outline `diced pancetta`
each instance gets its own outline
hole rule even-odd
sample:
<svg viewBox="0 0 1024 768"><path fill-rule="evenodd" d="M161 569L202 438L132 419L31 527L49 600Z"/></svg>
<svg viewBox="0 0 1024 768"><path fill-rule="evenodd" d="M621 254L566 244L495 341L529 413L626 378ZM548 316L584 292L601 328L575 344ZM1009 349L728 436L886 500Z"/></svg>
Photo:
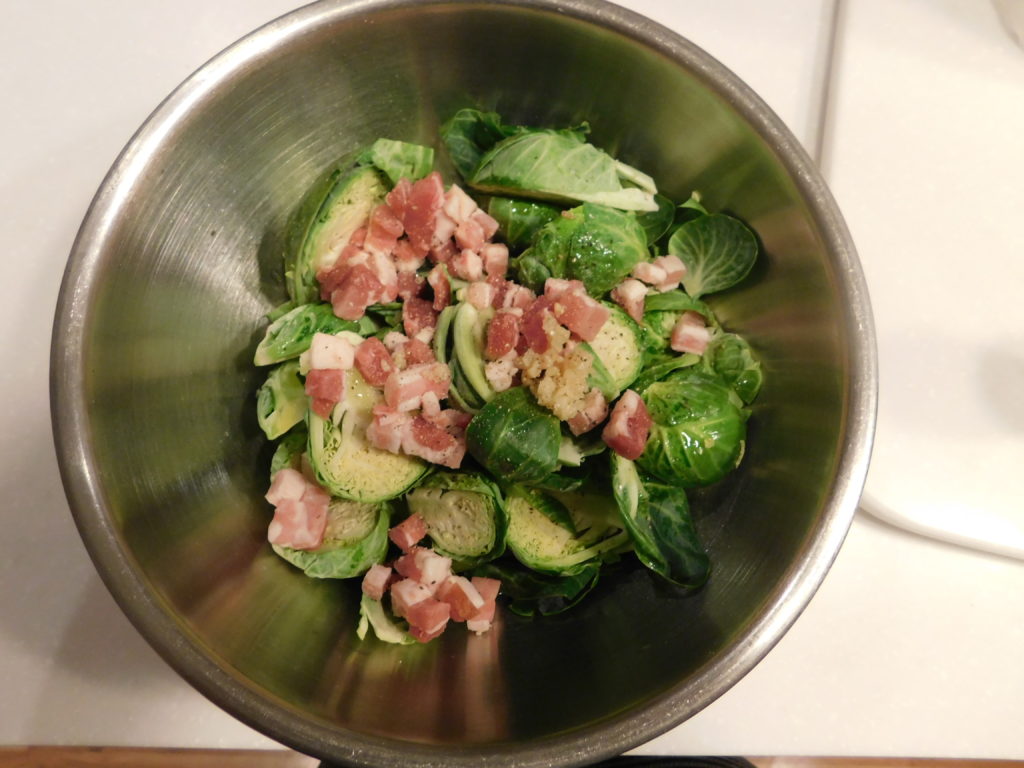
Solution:
<svg viewBox="0 0 1024 768"><path fill-rule="evenodd" d="M396 454L400 452L407 433L411 425L412 417L411 413L393 409L383 404L374 407L372 421L366 426L366 438L373 447Z"/></svg>
<svg viewBox="0 0 1024 768"><path fill-rule="evenodd" d="M437 264L428 274L427 281L433 290L433 296L432 309L438 313L451 303L451 286L445 265L441 264Z"/></svg>
<svg viewBox="0 0 1024 768"><path fill-rule="evenodd" d="M427 547L416 546L398 558L394 564L394 568L403 576L417 581L427 587L433 595L437 590L451 575L452 560L437 553Z"/></svg>
<svg viewBox="0 0 1024 768"><path fill-rule="evenodd" d="M483 246L486 240L483 226L474 219L469 219L458 224L454 234L455 243L459 248L476 252Z"/></svg>
<svg viewBox="0 0 1024 768"><path fill-rule="evenodd" d="M485 240L490 240L496 233L499 227L498 222L491 216L481 209L479 209L472 214L471 220L480 226Z"/></svg>
<svg viewBox="0 0 1024 768"><path fill-rule="evenodd" d="M471 618L467 619L467 628L471 631L480 634L489 630L494 618L496 606L496 599L500 591L500 581L492 578L474 576L471 580L472 584L483 599L484 603Z"/></svg>
<svg viewBox="0 0 1024 768"><path fill-rule="evenodd" d="M665 279L656 285L657 291L664 292L676 289L687 271L685 265L677 256L669 255L656 257L652 263L663 270L666 274Z"/></svg>
<svg viewBox="0 0 1024 768"><path fill-rule="evenodd" d="M466 300L473 306L479 310L486 309L490 307L493 300L494 292L494 287L488 282L480 280L471 283L466 290Z"/></svg>
<svg viewBox="0 0 1024 768"><path fill-rule="evenodd" d="M457 254L459 250L455 243L449 239L431 248L430 253L430 257L433 262L437 264L446 264L452 260Z"/></svg>
<svg viewBox="0 0 1024 768"><path fill-rule="evenodd" d="M381 284L381 288L373 298L373 303L387 303L395 300L398 295L398 274L393 260L390 255L378 253L370 254L367 264Z"/></svg>
<svg viewBox="0 0 1024 768"><path fill-rule="evenodd" d="M351 342L344 338L320 332L316 332L313 337L310 346L309 365L311 369L326 370L330 369L345 370L353 367L355 352L355 347Z"/></svg>
<svg viewBox="0 0 1024 768"><path fill-rule="evenodd" d="M308 501L287 499L276 506L274 516L268 528L268 540L271 544L296 549L308 550L315 549L321 545L326 527L327 503L321 503L312 499Z"/></svg>
<svg viewBox="0 0 1024 768"><path fill-rule="evenodd" d="M507 272L509 257L508 247L502 243L486 243L480 248L479 253L483 263L483 268L484 272L488 277L493 276L503 277Z"/></svg>
<svg viewBox="0 0 1024 768"><path fill-rule="evenodd" d="M406 617L408 610L417 604L429 599L433 599L428 588L413 579L406 578L393 583L390 588L391 602L392 609L397 617Z"/></svg>
<svg viewBox="0 0 1024 768"><path fill-rule="evenodd" d="M652 422L644 402L634 390L626 390L615 404L608 422L602 433L602 438L609 447L625 459L636 460L644 451Z"/></svg>
<svg viewBox="0 0 1024 768"><path fill-rule="evenodd" d="M463 248L448 264L453 274L457 277L466 281L471 282L480 280L484 277L483 270L483 262L479 254L469 248Z"/></svg>
<svg viewBox="0 0 1024 768"><path fill-rule="evenodd" d="M550 339L544 326L544 317L551 313L551 308L554 302L546 295L535 299L524 312L520 325L521 339L529 349L542 354L550 348Z"/></svg>
<svg viewBox="0 0 1024 768"><path fill-rule="evenodd" d="M444 199L443 183L439 172L435 171L424 178L413 183L409 191L403 219L404 226L409 238L409 242L418 255L426 256L433 244L437 214L441 209Z"/></svg>
<svg viewBox="0 0 1024 768"><path fill-rule="evenodd" d="M389 375L396 370L396 366L383 342L375 337L368 337L356 349L354 358L355 366L366 382L375 387L383 387Z"/></svg>
<svg viewBox="0 0 1024 768"><path fill-rule="evenodd" d="M544 295L552 300L556 300L570 292L585 292L585 287L582 281L557 278L549 278L545 281L544 288Z"/></svg>
<svg viewBox="0 0 1024 768"><path fill-rule="evenodd" d="M427 284L426 280L414 272L399 271L397 274L397 296L404 301L412 298L423 297Z"/></svg>
<svg viewBox="0 0 1024 768"><path fill-rule="evenodd" d="M436 362L436 358L430 346L426 343L418 338L408 339L408 341L403 349L406 367Z"/></svg>
<svg viewBox="0 0 1024 768"><path fill-rule="evenodd" d="M338 369L313 369L308 372L305 381L305 391L308 396L314 399L319 399L331 402L333 406L344 399L345 391L346 371Z"/></svg>
<svg viewBox="0 0 1024 768"><path fill-rule="evenodd" d="M450 606L431 597L407 608L405 615L410 625L409 634L421 643L429 642L443 633L449 620Z"/></svg>
<svg viewBox="0 0 1024 768"><path fill-rule="evenodd" d="M705 318L700 314L693 311L687 311L682 314L673 328L670 339L670 347L677 352L691 353L699 355L703 354L710 340L711 332L705 325Z"/></svg>
<svg viewBox="0 0 1024 768"><path fill-rule="evenodd" d="M635 321L639 323L643 321L644 304L648 288L645 284L633 277L625 280L612 290L610 296L612 300L625 310L628 315Z"/></svg>
<svg viewBox="0 0 1024 768"><path fill-rule="evenodd" d="M440 399L446 398L450 387L451 375L450 369L442 363L435 361L434 362L412 365L403 370L394 371L385 382L384 391L385 399L388 405L398 411L410 411L421 407L422 394L432 392Z"/></svg>
<svg viewBox="0 0 1024 768"><path fill-rule="evenodd" d="M556 299L553 306L553 312L556 319L578 337L586 341L594 341L610 314L610 310L588 295L582 290L574 287L563 294Z"/></svg>
<svg viewBox="0 0 1024 768"><path fill-rule="evenodd" d="M499 310L488 324L486 337L485 356L488 360L494 361L503 358L515 349L519 339L521 318L515 313L508 310Z"/></svg>
<svg viewBox="0 0 1024 768"><path fill-rule="evenodd" d="M507 289L502 298L502 308L516 308L525 312L533 303L537 296L529 288L507 281Z"/></svg>
<svg viewBox="0 0 1024 768"><path fill-rule="evenodd" d="M484 370L486 379L495 392L501 392L511 388L515 381L515 377L517 370L514 360L515 356L514 351L512 354L502 359L489 361L485 365Z"/></svg>
<svg viewBox="0 0 1024 768"><path fill-rule="evenodd" d="M421 413L422 416L436 425L444 429L457 438L461 438L465 430L472 418L470 414L454 409L446 409L440 410L435 414L424 409Z"/></svg>
<svg viewBox="0 0 1024 768"><path fill-rule="evenodd" d="M465 454L466 446L464 438L457 437L448 430L421 415L414 418L402 447L406 454L420 457L433 463L453 468L459 467Z"/></svg>
<svg viewBox="0 0 1024 768"><path fill-rule="evenodd" d="M505 295L512 284L510 281L505 280L503 276L495 275L487 275L487 281L493 288L492 306L496 309L502 308Z"/></svg>
<svg viewBox="0 0 1024 768"><path fill-rule="evenodd" d="M414 273L425 262L425 254L418 254L408 239L402 238L396 244L393 254L396 268L400 275L403 273Z"/></svg>
<svg viewBox="0 0 1024 768"><path fill-rule="evenodd" d="M335 315L343 319L354 321L362 317L365 312L366 307L375 302L382 292L384 287L371 268L364 264L359 264L349 268L345 273L339 285L330 295L331 304Z"/></svg>
<svg viewBox="0 0 1024 768"><path fill-rule="evenodd" d="M451 607L451 621L461 622L473 617L485 605L485 600L470 580L462 576L450 575L444 582L440 584L435 594L436 599L446 603Z"/></svg>
<svg viewBox="0 0 1024 768"><path fill-rule="evenodd" d="M574 435L581 435L591 430L607 418L608 410L607 402L599 389L593 387L585 396L583 408L566 422Z"/></svg>
<svg viewBox="0 0 1024 768"><path fill-rule="evenodd" d="M398 219L403 222L404 228L404 220L412 184L408 178L403 177L386 196L385 201Z"/></svg>
<svg viewBox="0 0 1024 768"><path fill-rule="evenodd" d="M432 302L419 298L411 298L402 303L402 312L403 328L407 336L412 337L417 336L424 328L435 328L437 320L437 313L433 310Z"/></svg>
<svg viewBox="0 0 1024 768"><path fill-rule="evenodd" d="M282 468L275 473L272 479L271 485L265 496L268 502L276 506L286 500L300 500L305 492L307 484L305 477L297 470L289 468Z"/></svg>
<svg viewBox="0 0 1024 768"><path fill-rule="evenodd" d="M440 249L451 240L458 226L443 210L439 210L436 216L431 245L431 250Z"/></svg>
<svg viewBox="0 0 1024 768"><path fill-rule="evenodd" d="M374 600L380 601L386 591L392 575L392 568L381 564L373 564L364 575L361 585L361 592Z"/></svg>
<svg viewBox="0 0 1024 768"><path fill-rule="evenodd" d="M408 552L426 536L428 528L422 517L414 513L406 518L403 522L391 528L388 535L391 541L404 552Z"/></svg>
<svg viewBox="0 0 1024 768"><path fill-rule="evenodd" d="M403 224L386 202L382 203L375 208L371 214L367 228L363 248L371 253L382 255L389 255L394 251L398 239L403 233Z"/></svg>
<svg viewBox="0 0 1024 768"><path fill-rule="evenodd" d="M455 223L460 223L469 219L478 209L478 205L462 188L454 184L448 189L443 206L444 211Z"/></svg>
<svg viewBox="0 0 1024 768"><path fill-rule="evenodd" d="M632 271L632 276L646 284L654 286L666 282L667 273L663 268L651 262L642 261L636 264Z"/></svg>

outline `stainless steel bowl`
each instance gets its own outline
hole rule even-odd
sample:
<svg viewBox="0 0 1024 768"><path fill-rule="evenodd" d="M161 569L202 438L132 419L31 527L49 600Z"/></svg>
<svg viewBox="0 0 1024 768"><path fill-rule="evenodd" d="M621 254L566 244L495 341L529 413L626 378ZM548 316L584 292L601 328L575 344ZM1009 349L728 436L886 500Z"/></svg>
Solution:
<svg viewBox="0 0 1024 768"><path fill-rule="evenodd" d="M808 157L774 114L735 75L676 34L626 10L594 0L467 2L452 0L361 0L314 4L269 24L214 58L167 99L133 138L98 191L71 254L56 314L52 355L53 417L62 474L77 524L100 573L129 618L170 664L202 692L241 720L302 751L361 766L580 765L640 744L691 716L731 686L763 657L808 603L841 545L863 485L873 427L876 374L871 318L862 274L841 215ZM664 192L681 199L697 187L710 207L731 209L757 229L766 253L751 280L713 302L723 322L754 342L767 372L767 384L755 406L746 460L735 478L695 499L696 515L715 567L708 586L684 598L638 569L609 578L588 601L564 616L530 622L505 615L494 631L477 639L455 631L427 647L393 647L355 639L356 589L307 579L271 554L265 542L268 450L254 419L254 392L261 378L249 363L265 311L282 298L281 234L286 218L311 181L337 160L380 135L434 143L439 122L465 104L497 109L511 121L555 125L591 121L595 142L655 176Z"/></svg>

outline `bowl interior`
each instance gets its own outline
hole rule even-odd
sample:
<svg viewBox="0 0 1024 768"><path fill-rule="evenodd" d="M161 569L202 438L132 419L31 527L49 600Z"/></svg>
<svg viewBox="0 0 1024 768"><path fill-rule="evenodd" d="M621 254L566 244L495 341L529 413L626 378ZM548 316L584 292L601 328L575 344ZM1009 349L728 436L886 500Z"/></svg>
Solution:
<svg viewBox="0 0 1024 768"><path fill-rule="evenodd" d="M281 740L331 758L388 764L455 763L518 751L521 764L578 760L623 749L656 734L705 705L757 662L800 611L833 557L850 518L864 463L864 344L851 318L859 311L854 257L842 230L828 231L831 200L815 198L809 163L774 117L718 65L677 37L628 13L599 3L567 3L559 13L543 3L321 4L280 20L217 58L164 104L128 149L99 195L71 260L55 337L55 401L61 457L78 523L103 575L130 616L171 663L218 703ZM764 243L760 264L743 286L710 299L724 325L749 337L766 368L766 386L754 407L745 462L725 484L694 494L693 509L714 565L710 583L693 596L668 587L639 567L614 569L590 598L569 614L533 622L503 613L494 631L477 638L456 630L428 646L397 647L355 639L359 585L310 581L272 554L265 541L269 450L255 421L254 394L263 377L250 363L268 309L283 300L282 237L288 215L317 176L380 135L436 144L438 124L466 104L497 110L510 122L559 126L590 121L593 142L653 175L664 192L680 201L698 188L710 210L725 208L749 222Z"/></svg>

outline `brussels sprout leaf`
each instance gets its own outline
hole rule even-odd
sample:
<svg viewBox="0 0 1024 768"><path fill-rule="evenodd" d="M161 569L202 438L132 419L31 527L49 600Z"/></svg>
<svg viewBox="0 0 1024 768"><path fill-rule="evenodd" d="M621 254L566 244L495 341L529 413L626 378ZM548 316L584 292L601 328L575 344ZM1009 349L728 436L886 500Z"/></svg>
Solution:
<svg viewBox="0 0 1024 768"><path fill-rule="evenodd" d="M303 420L308 405L303 382L299 376L299 366L297 361L289 361L271 370L265 382L257 393L257 415L259 424L269 439L276 439Z"/></svg>
<svg viewBox="0 0 1024 768"><path fill-rule="evenodd" d="M477 413L468 426L466 434L468 452L493 475L503 481L527 483L541 480L557 468L561 438L560 423L550 412L540 406L525 388L517 387L499 393Z"/></svg>
<svg viewBox="0 0 1024 768"><path fill-rule="evenodd" d="M359 156L358 163L366 165L371 165L384 172L394 185L402 178L408 178L411 182L427 176L433 168L434 156L433 148L405 142L381 138L375 141L372 146Z"/></svg>
<svg viewBox="0 0 1024 768"><path fill-rule="evenodd" d="M711 214L691 220L678 228L669 240L668 251L682 260L687 269L682 281L687 293L695 298L731 287L743 279L753 266L758 250L757 240L749 229L739 220L723 214Z"/></svg>
<svg viewBox="0 0 1024 768"><path fill-rule="evenodd" d="M705 369L716 374L737 393L744 403L750 403L755 399L760 389L763 379L760 363L754 357L749 344L741 337L734 334L726 333L715 336L709 344L703 357Z"/></svg>
<svg viewBox="0 0 1024 768"><path fill-rule="evenodd" d="M500 579L502 583L502 593L511 599L510 610L519 615L528 617L538 615L548 616L563 612L575 605L596 585L600 571L600 563L584 563L560 575L545 575L510 562L493 562L474 569L474 575Z"/></svg>
<svg viewBox="0 0 1024 768"><path fill-rule="evenodd" d="M498 222L500 231L506 243L513 248L521 248L527 246L542 227L560 216L561 209L551 204L503 197L492 197L488 204L488 214Z"/></svg>
<svg viewBox="0 0 1024 768"><path fill-rule="evenodd" d="M528 129L502 124L500 114L493 112L484 112L474 109L462 109L455 113L440 129L440 135L446 146L453 164L462 177L468 179L476 168L484 154L501 140Z"/></svg>
<svg viewBox="0 0 1024 768"><path fill-rule="evenodd" d="M637 220L644 229L648 244L654 244L670 229L674 221L676 208L674 203L664 195L656 194L654 198L658 210L637 214Z"/></svg>

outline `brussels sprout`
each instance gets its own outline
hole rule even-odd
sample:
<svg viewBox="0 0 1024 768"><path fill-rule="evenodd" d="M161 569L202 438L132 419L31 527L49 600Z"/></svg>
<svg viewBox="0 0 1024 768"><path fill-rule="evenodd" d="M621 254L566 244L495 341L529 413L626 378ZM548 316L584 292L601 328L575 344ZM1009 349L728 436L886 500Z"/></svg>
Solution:
<svg viewBox="0 0 1024 768"><path fill-rule="evenodd" d="M654 199L655 186L649 176L615 160L583 139L579 132L536 129L523 132L500 141L483 156L467 181L473 188L484 192L560 202L591 202L631 211L656 211L658 206ZM623 181L636 186L623 186Z"/></svg>
<svg viewBox="0 0 1024 768"><path fill-rule="evenodd" d="M489 402L496 394L486 377L484 356L487 324L493 315L493 310L489 308L479 310L468 302L463 302L458 305L451 328L454 356L465 382L472 388L473 392L467 393L463 385L457 387L467 402Z"/></svg>
<svg viewBox="0 0 1024 768"><path fill-rule="evenodd" d="M669 241L668 248L669 253L678 257L688 269L682 279L686 293L695 298L731 287L742 280L750 271L756 259L758 248L757 240L751 231L739 220L724 214L704 215L685 223L674 232Z"/></svg>
<svg viewBox="0 0 1024 768"><path fill-rule="evenodd" d="M495 562L485 564L474 570L474 575L495 578L501 581L502 594L511 600L509 609L518 615L530 617L536 615L549 616L564 612L578 603L597 583L600 571L600 562L583 563L556 575L544 574L527 569L514 562Z"/></svg>
<svg viewBox="0 0 1024 768"><path fill-rule="evenodd" d="M433 168L434 154L433 148L405 142L381 138L377 140L359 157L358 162L362 164L371 165L384 172L394 185L404 178L414 181L427 176Z"/></svg>
<svg viewBox="0 0 1024 768"><path fill-rule="evenodd" d="M494 112L484 112L473 109L462 109L455 113L440 129L440 134L454 166L463 178L468 179L476 168L484 154L501 140L527 129L516 126L502 125L500 115Z"/></svg>
<svg viewBox="0 0 1024 768"><path fill-rule="evenodd" d="M501 492L493 482L480 473L437 472L408 494L406 499L410 512L419 514L424 520L435 551L453 559L458 571L501 555L505 547L506 518Z"/></svg>
<svg viewBox="0 0 1024 768"><path fill-rule="evenodd" d="M521 248L529 245L535 235L542 227L558 218L563 210L553 205L539 202L500 197L492 197L488 204L488 214L499 223L499 230L506 243L512 248Z"/></svg>
<svg viewBox="0 0 1024 768"><path fill-rule="evenodd" d="M711 310L706 303L691 297L679 290L649 295L645 301L643 321L641 328L641 342L648 360L669 351L669 345L671 334L680 316L686 311L695 311L704 316L707 323L713 327L718 327L718 323Z"/></svg>
<svg viewBox="0 0 1024 768"><path fill-rule="evenodd" d="M551 277L582 280L590 296L598 297L607 293L629 275L636 264L647 259L647 242L643 229L633 214L602 205L587 203L569 211L538 230L532 245L515 260L521 282L538 291L543 290L545 280Z"/></svg>
<svg viewBox="0 0 1024 768"><path fill-rule="evenodd" d="M581 466L584 460L588 457L602 453L607 449L607 444L601 439L599 430L593 430L589 433L579 436L567 435L563 434L558 457L559 463L564 466L575 467Z"/></svg>
<svg viewBox="0 0 1024 768"><path fill-rule="evenodd" d="M302 456L307 446L308 437L305 427L301 426L294 429L283 437L272 455L269 474L272 481L274 475L281 469L286 468L301 470L302 466Z"/></svg>
<svg viewBox="0 0 1024 768"><path fill-rule="evenodd" d="M292 222L293 235L297 235L298 246L293 245L286 257L285 271L286 285L290 297L297 303L310 303L319 298L316 275L319 270L331 267L354 231L364 225L373 209L385 199L388 189L379 171L371 166L362 166L344 175L340 170L335 171L323 185L318 185L307 197Z"/></svg>
<svg viewBox="0 0 1024 768"><path fill-rule="evenodd" d="M754 357L749 344L741 337L735 334L723 333L713 337L703 355L705 369L714 373L734 390L745 403L751 403L756 397L763 382L763 376L760 364Z"/></svg>
<svg viewBox="0 0 1024 768"><path fill-rule="evenodd" d="M611 452L613 492L625 525L630 534L636 555L645 566L677 584L688 587L697 587L706 581L709 571L709 559L699 542L689 509L688 501L684 490L649 479L642 480L633 462Z"/></svg>
<svg viewBox="0 0 1024 768"><path fill-rule="evenodd" d="M383 561L388 548L388 532L392 510L390 504L367 504L335 498L330 501L327 513L327 524L322 545L315 550L301 550L273 545L274 551L290 563L301 569L309 576L317 578L349 578L361 575L375 563Z"/></svg>
<svg viewBox="0 0 1024 768"><path fill-rule="evenodd" d="M589 343L584 342L584 347L595 355L594 366L596 375L592 380L592 385L599 387L607 400L611 401L632 384L640 373L643 366L643 353L640 327L616 305L605 303L611 313L595 338Z"/></svg>
<svg viewBox="0 0 1024 768"><path fill-rule="evenodd" d="M530 495L518 493L508 497L506 505L509 519L507 538L508 547L519 561L528 567L543 572L562 573L588 561L620 551L629 544L629 535L622 528L613 500L604 495L573 493L550 495L567 510L574 524L574 530L553 520L549 510L545 511L533 503Z"/></svg>
<svg viewBox="0 0 1024 768"><path fill-rule="evenodd" d="M557 469L561 437L560 422L547 410L538 405L531 394L523 387L515 387L498 394L478 412L469 424L466 434L468 452L499 481L513 483L529 483L540 480Z"/></svg>
<svg viewBox="0 0 1024 768"><path fill-rule="evenodd" d="M254 364L258 366L269 365L297 357L309 348L313 337L317 332L333 334L343 331L359 332L365 330L367 325L338 318L334 315L331 305L323 303L299 305L270 324L255 351Z"/></svg>
<svg viewBox="0 0 1024 768"><path fill-rule="evenodd" d="M659 381L675 371L693 366L701 362L703 357L692 353L678 354L672 353L670 354L660 354L648 355L642 372L633 383L633 389L640 392L655 382Z"/></svg>
<svg viewBox="0 0 1024 768"><path fill-rule="evenodd" d="M308 405L303 382L299 376L299 366L297 361L289 361L271 370L266 380L257 392L257 415L258 423L269 439L276 439L303 420Z"/></svg>
<svg viewBox="0 0 1024 768"><path fill-rule="evenodd" d="M360 618L357 628L357 637L361 640L365 640L369 629L372 628L376 637L380 640L387 643L405 645L415 644L416 640L403 628L404 622L400 622L392 617L384 607L381 601L375 600L363 593L360 602Z"/></svg>
<svg viewBox="0 0 1024 768"><path fill-rule="evenodd" d="M573 534L577 533L575 522L566 505L557 498L549 493L519 485L515 485L510 488L507 495L510 501L514 498L520 500L545 516L554 523L566 529Z"/></svg>
<svg viewBox="0 0 1024 768"><path fill-rule="evenodd" d="M312 411L307 411L307 425L309 436L307 453L319 483L334 496L367 503L379 502L402 495L429 470L431 465L416 457L384 451L369 444L365 437L366 428L372 420L372 408L384 399L380 391L366 384L356 369L346 371L346 393L344 402L335 410L334 417L341 416L337 423L322 418Z"/></svg>
<svg viewBox="0 0 1024 768"><path fill-rule="evenodd" d="M743 449L746 415L737 405L733 391L715 376L694 368L688 368L671 374L666 378L647 387L641 394L653 422L645 450L636 463L644 471L667 483L688 487L707 485L720 479L738 464Z"/></svg>
<svg viewBox="0 0 1024 768"><path fill-rule="evenodd" d="M658 210L638 214L637 219L645 231L647 242L652 245L668 232L674 221L676 206L668 197L657 193L654 198Z"/></svg>

